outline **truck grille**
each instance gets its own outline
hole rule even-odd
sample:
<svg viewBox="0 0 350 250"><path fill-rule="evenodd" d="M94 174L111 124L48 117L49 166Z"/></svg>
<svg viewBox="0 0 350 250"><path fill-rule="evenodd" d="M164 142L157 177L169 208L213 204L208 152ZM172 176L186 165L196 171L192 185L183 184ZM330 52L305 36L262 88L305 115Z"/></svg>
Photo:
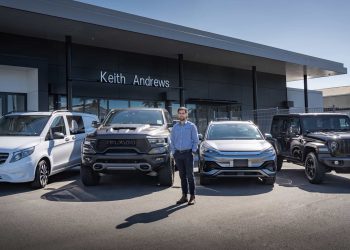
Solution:
<svg viewBox="0 0 350 250"><path fill-rule="evenodd" d="M120 154L123 150L116 150L121 148L126 149L133 149L135 153L136 151L141 152L147 152L149 147L148 142L144 139L99 139L96 144L96 147L97 151L101 152L105 152L106 150L110 151L110 153L117 153L117 151L119 151ZM117 149L113 152L114 150L111 149ZM130 150L129 153L131 152Z"/></svg>
<svg viewBox="0 0 350 250"><path fill-rule="evenodd" d="M339 146L338 153L341 155L350 155L350 140L348 139L346 140L344 139L339 141Z"/></svg>
<svg viewBox="0 0 350 250"><path fill-rule="evenodd" d="M9 155L8 153L0 153L0 165L4 163L5 163L5 162L7 159Z"/></svg>

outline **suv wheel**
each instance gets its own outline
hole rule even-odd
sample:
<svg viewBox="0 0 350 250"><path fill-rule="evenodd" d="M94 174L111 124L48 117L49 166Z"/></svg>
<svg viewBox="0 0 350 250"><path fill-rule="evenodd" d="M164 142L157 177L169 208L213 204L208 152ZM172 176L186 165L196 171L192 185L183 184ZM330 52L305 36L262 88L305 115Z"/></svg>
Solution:
<svg viewBox="0 0 350 250"><path fill-rule="evenodd" d="M310 183L317 184L321 183L323 181L325 173L325 166L320 162L318 160L314 152L310 152L306 157L304 165L305 167L305 173Z"/></svg>
<svg viewBox="0 0 350 250"><path fill-rule="evenodd" d="M100 178L100 177L99 173L94 172L92 168L88 166L81 165L80 170L80 174L82 183L86 186L93 186L99 184Z"/></svg>
<svg viewBox="0 0 350 250"><path fill-rule="evenodd" d="M31 184L32 187L35 188L43 188L48 184L49 172L49 166L46 160L40 160L36 168L35 176L34 180Z"/></svg>
<svg viewBox="0 0 350 250"><path fill-rule="evenodd" d="M267 178L262 178L262 183L266 185L274 185L276 180L276 177L265 177Z"/></svg>
<svg viewBox="0 0 350 250"><path fill-rule="evenodd" d="M283 157L279 156L277 156L277 171L280 171L282 167L283 163Z"/></svg>
<svg viewBox="0 0 350 250"><path fill-rule="evenodd" d="M173 185L174 181L174 169L173 164L166 164L159 169L158 174L158 180L160 184L160 185L165 186L169 186L169 187Z"/></svg>

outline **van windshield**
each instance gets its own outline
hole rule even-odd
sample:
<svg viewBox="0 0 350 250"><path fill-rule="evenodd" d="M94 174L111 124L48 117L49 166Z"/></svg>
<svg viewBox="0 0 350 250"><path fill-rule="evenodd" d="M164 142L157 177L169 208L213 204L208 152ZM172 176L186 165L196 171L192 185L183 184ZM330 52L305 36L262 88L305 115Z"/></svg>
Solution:
<svg viewBox="0 0 350 250"><path fill-rule="evenodd" d="M0 118L0 136L36 136L40 135L50 117L49 115L8 115Z"/></svg>

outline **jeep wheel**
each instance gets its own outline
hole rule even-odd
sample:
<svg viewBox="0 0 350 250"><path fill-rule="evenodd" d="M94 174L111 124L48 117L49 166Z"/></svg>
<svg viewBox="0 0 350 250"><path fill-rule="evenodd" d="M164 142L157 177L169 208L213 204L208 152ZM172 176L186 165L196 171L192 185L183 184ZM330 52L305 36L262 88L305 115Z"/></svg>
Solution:
<svg viewBox="0 0 350 250"><path fill-rule="evenodd" d="M311 152L307 155L304 165L305 167L305 173L310 183L317 184L322 183L325 173L325 167L322 163L318 161L316 156L315 153Z"/></svg>
<svg viewBox="0 0 350 250"><path fill-rule="evenodd" d="M265 177L267 178L262 178L262 183L265 185L274 185L276 180L276 177Z"/></svg>
<svg viewBox="0 0 350 250"><path fill-rule="evenodd" d="M169 186L169 187L173 185L174 181L174 168L172 164L168 164L161 167L158 172L158 180L160 185L163 186Z"/></svg>
<svg viewBox="0 0 350 250"><path fill-rule="evenodd" d="M280 171L282 167L283 163L283 158L281 156L277 156L277 171Z"/></svg>
<svg viewBox="0 0 350 250"><path fill-rule="evenodd" d="M206 185L209 185L210 183L210 179L209 178L205 176L200 174L200 185L204 185L202 186Z"/></svg>
<svg viewBox="0 0 350 250"><path fill-rule="evenodd" d="M82 183L86 186L93 186L99 184L100 178L100 177L99 173L94 172L92 168L88 166L85 166L81 165L80 170L80 174Z"/></svg>
<svg viewBox="0 0 350 250"><path fill-rule="evenodd" d="M34 188L40 189L38 188L43 188L48 184L49 172L49 166L46 160L40 160L38 164L36 169L34 181L30 185Z"/></svg>

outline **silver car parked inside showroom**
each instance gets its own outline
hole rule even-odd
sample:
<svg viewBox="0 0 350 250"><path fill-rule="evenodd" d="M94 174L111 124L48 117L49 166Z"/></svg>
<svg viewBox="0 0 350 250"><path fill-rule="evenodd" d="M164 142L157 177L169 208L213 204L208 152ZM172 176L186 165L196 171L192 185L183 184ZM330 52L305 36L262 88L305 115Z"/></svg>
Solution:
<svg viewBox="0 0 350 250"><path fill-rule="evenodd" d="M252 177L259 178L265 184L274 185L276 177L276 153L273 147L264 137L258 128L253 122L247 121L216 121L210 123L206 131L204 139L200 146L200 164L199 168L200 174L200 181L201 185L209 184L210 179L222 177Z"/></svg>

